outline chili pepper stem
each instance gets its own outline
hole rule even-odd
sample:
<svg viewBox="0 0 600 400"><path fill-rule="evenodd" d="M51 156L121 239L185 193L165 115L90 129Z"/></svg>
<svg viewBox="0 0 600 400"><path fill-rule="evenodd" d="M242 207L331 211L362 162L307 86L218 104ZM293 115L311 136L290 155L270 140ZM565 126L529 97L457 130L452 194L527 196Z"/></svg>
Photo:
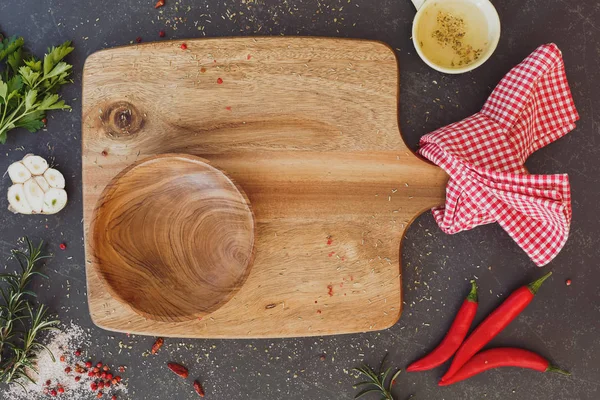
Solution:
<svg viewBox="0 0 600 400"><path fill-rule="evenodd" d="M467 297L467 300L471 302L477 303L478 301L477 286L475 280L471 280L472 287L470 292Z"/></svg>
<svg viewBox="0 0 600 400"><path fill-rule="evenodd" d="M552 275L552 272L549 272L537 280L529 284L528 287L532 294L536 295L543 282Z"/></svg>
<svg viewBox="0 0 600 400"><path fill-rule="evenodd" d="M567 371L561 369L555 366L551 365L549 365L545 372L551 372L560 374L568 376L571 376L571 373Z"/></svg>

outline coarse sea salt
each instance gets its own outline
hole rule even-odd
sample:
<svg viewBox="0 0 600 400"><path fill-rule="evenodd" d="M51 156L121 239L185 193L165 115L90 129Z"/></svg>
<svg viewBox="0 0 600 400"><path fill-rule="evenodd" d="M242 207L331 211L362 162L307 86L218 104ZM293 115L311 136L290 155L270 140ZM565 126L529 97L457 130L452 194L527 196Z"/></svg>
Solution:
<svg viewBox="0 0 600 400"><path fill-rule="evenodd" d="M65 391L57 397L63 400L96 399L96 393L90 391L90 383L96 379L83 374L77 374L72 371L68 373L64 371L68 365L74 371L74 364L78 363L83 366L87 359L75 356L74 352L78 349L84 349L90 345L90 334L78 325L71 323L61 326L59 330L50 332L43 342L53 354L56 360L45 350L39 350L37 360L37 374L33 371L28 371L28 375L36 382L23 382L25 390L16 383L10 383L5 391L0 385L0 397L4 399L19 400L37 400L53 398L48 394L44 394L44 388L55 389L60 385ZM128 391L125 385L121 384L116 387L111 387L110 392L106 389L104 397L110 399L111 394L116 394L120 400ZM65 356L65 362L60 361L61 356ZM75 382L75 376L80 376L80 380ZM46 386L47 381L51 382L50 386Z"/></svg>

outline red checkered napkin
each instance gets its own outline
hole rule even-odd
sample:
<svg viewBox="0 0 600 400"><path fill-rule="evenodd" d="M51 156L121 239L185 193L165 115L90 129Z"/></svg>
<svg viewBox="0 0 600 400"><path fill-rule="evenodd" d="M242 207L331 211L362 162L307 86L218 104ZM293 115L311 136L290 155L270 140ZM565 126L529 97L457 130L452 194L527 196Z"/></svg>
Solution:
<svg viewBox="0 0 600 400"><path fill-rule="evenodd" d="M542 45L506 75L491 94L481 111L466 119L439 129L423 137L420 142L420 154L444 169L450 176L446 192L446 204L442 207L433 209L434 217L443 231L450 234L471 229L479 225L498 222L539 267L547 264L560 252L568 237L572 212L568 175L529 175L524 166L525 159L536 150L558 139L573 129L578 118L566 77L561 52L555 44Z"/></svg>

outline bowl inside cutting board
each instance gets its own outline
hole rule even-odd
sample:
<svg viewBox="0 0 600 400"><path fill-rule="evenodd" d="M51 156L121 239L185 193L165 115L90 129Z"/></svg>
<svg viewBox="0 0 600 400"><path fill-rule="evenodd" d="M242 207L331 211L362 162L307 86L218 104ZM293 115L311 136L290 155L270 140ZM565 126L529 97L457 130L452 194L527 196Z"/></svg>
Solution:
<svg viewBox="0 0 600 400"><path fill-rule="evenodd" d="M97 270L113 296L145 318L160 321L185 321L201 317L216 310L228 301L244 282L249 272L253 257L254 235L254 218L247 196L224 173L208 164L202 158L186 155L168 154L148 158L132 165L116 176L104 190L95 209L90 232L92 255L97 263Z"/></svg>

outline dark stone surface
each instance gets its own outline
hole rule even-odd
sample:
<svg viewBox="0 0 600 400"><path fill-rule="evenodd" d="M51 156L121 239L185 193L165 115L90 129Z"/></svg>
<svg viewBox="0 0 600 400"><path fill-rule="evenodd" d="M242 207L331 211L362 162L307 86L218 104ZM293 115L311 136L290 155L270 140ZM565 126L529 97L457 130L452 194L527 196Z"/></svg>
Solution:
<svg viewBox="0 0 600 400"><path fill-rule="evenodd" d="M94 327L87 312L82 227L80 137L81 71L86 56L99 49L131 43L139 36L145 41L159 40L158 31L165 29L166 39L264 34L337 36L381 40L397 49L401 70L401 124L405 138L413 149L424 133L477 112L499 79L540 44L554 41L562 49L572 90L581 118L575 131L532 156L526 165L535 173L569 173L572 182L574 216L570 238L561 254L543 270L555 273L526 311L491 343L533 349L574 373L570 378L514 369L495 370L448 388L438 388L436 383L445 368L419 374L401 374L394 392L399 400L416 393L416 399L559 399L600 399L600 243L597 200L600 192L599 122L600 93L598 89L600 57L600 3L594 0L495 1L504 28L499 46L491 60L474 72L452 77L433 71L417 58L410 40L411 22L415 12L409 0L203 0L169 0L162 10L153 9L153 0L137 1L47 0L7 0L0 2L0 31L24 36L30 51L41 56L46 48L72 38L77 48L69 60L74 66L74 84L62 91L73 112L51 112L47 131L32 134L22 131L11 131L7 144L0 147L0 171L29 151L50 158L66 176L70 199L67 209L55 216L16 216L8 213L5 195L0 196L0 259L5 260L21 235L46 240L48 250L57 253L46 269L51 282L35 282L41 298L65 322L73 321L91 331L94 344L86 351L107 362L128 365L130 399L194 399L190 384L175 378L164 366L170 360L183 362L204 382L209 399L347 399L353 397L351 368L365 362L376 365L387 351L392 364L402 368L439 342L468 290L468 280L476 275L482 292L477 322L495 307L508 292L542 274L499 226L491 225L449 237L439 231L429 213L420 217L411 227L403 244L405 310L399 322L389 330L367 334L279 340L167 340L163 351L156 357L142 357L154 338L113 334ZM9 177L2 178L0 191L8 189ZM67 242L67 251L58 250L59 242ZM563 283L568 277L574 281L571 287ZM132 348L119 349L119 341Z"/></svg>

